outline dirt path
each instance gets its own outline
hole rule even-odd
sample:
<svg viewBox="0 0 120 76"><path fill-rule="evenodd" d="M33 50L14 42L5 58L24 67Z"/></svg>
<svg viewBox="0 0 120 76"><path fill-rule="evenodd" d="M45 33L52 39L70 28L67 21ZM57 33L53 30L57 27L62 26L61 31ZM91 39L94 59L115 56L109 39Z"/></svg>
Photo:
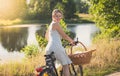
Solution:
<svg viewBox="0 0 120 76"><path fill-rule="evenodd" d="M107 75L104 76L120 76L120 72L117 72Z"/></svg>

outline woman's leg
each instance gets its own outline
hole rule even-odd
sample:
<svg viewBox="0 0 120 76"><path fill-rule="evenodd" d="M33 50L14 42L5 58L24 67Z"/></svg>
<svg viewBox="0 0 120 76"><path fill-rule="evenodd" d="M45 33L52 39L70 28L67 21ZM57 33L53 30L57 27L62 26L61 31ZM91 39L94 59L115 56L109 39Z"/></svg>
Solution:
<svg viewBox="0 0 120 76"><path fill-rule="evenodd" d="M63 72L64 76L70 76L69 67L68 63L67 65L63 65Z"/></svg>

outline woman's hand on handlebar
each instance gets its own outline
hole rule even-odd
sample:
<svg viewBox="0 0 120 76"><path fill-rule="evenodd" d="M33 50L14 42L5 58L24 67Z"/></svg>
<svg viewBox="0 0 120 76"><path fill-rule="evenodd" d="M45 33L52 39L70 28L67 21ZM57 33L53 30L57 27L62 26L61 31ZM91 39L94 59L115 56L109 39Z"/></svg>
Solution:
<svg viewBox="0 0 120 76"><path fill-rule="evenodd" d="M77 45L78 41L74 41L69 44L69 45L73 46Z"/></svg>
<svg viewBox="0 0 120 76"><path fill-rule="evenodd" d="M73 41L69 44L72 46L74 46L78 44L79 43L78 39L78 37L76 41Z"/></svg>

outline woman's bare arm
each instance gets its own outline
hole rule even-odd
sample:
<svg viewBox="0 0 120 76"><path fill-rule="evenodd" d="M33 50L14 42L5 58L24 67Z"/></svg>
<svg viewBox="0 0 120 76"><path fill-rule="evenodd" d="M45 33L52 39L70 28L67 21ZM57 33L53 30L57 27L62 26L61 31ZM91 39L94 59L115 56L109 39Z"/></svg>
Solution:
<svg viewBox="0 0 120 76"><path fill-rule="evenodd" d="M45 38L46 38L48 42L49 40L49 34L48 36L49 29L47 29L45 34Z"/></svg>
<svg viewBox="0 0 120 76"><path fill-rule="evenodd" d="M70 42L70 43L74 43L74 42L63 30L58 23L55 23L52 29L55 30L56 29L62 37L64 39Z"/></svg>

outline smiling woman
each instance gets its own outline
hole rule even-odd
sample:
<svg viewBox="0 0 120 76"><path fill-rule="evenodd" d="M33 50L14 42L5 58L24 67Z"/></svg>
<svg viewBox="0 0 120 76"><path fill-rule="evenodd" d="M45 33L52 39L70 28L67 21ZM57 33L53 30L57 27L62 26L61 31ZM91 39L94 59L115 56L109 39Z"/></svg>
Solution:
<svg viewBox="0 0 120 76"><path fill-rule="evenodd" d="M0 0L0 19L14 19L15 18L23 15L26 5L26 1L24 0Z"/></svg>

